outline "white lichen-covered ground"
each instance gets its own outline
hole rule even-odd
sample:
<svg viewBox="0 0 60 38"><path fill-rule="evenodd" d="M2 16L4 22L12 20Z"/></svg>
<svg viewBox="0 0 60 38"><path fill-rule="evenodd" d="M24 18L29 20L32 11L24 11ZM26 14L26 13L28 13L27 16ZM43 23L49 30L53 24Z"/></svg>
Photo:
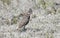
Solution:
<svg viewBox="0 0 60 38"><path fill-rule="evenodd" d="M60 38L60 0L0 0L0 38ZM19 16L19 14L27 12L29 9L30 7L33 11L33 13L31 15L30 22L26 25L26 29L28 30L24 31L20 32L21 31L16 30L18 26L19 22L22 17L23 16Z"/></svg>

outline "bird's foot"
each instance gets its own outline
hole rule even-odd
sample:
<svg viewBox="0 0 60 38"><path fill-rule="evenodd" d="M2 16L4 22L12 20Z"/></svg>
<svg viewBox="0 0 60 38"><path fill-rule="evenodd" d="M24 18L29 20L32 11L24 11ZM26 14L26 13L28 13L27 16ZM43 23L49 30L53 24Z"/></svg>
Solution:
<svg viewBox="0 0 60 38"><path fill-rule="evenodd" d="M26 31L28 29L22 29L22 31Z"/></svg>
<svg viewBox="0 0 60 38"><path fill-rule="evenodd" d="M27 29L22 28L24 29L19 28L15 30L22 32L25 32Z"/></svg>

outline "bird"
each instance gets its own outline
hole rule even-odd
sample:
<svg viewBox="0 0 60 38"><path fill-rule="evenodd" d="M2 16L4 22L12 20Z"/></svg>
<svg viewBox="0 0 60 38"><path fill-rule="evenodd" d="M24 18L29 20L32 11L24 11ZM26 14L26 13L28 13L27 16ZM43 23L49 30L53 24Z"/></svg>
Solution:
<svg viewBox="0 0 60 38"><path fill-rule="evenodd" d="M30 17L30 16L32 13L32 9L31 8L28 10L29 11L22 14L23 16L22 20L19 22L19 25L17 30L21 30L22 27L24 31L25 29L26 31L25 26L29 23Z"/></svg>

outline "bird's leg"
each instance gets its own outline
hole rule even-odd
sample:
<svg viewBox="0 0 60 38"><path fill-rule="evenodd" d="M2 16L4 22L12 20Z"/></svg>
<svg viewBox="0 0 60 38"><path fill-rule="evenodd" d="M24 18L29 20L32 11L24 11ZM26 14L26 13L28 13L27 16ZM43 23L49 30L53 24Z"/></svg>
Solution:
<svg viewBox="0 0 60 38"><path fill-rule="evenodd" d="M25 27L24 25L24 29L25 31Z"/></svg>
<svg viewBox="0 0 60 38"><path fill-rule="evenodd" d="M24 32L26 29L24 25L23 30Z"/></svg>

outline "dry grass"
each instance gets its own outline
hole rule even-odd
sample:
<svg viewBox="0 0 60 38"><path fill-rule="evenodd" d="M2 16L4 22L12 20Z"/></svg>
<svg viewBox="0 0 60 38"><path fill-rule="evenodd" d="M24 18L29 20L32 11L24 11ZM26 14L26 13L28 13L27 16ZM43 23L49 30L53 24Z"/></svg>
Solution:
<svg viewBox="0 0 60 38"><path fill-rule="evenodd" d="M6 3L8 6L11 2L11 0L0 0L4 3L2 4Z"/></svg>

